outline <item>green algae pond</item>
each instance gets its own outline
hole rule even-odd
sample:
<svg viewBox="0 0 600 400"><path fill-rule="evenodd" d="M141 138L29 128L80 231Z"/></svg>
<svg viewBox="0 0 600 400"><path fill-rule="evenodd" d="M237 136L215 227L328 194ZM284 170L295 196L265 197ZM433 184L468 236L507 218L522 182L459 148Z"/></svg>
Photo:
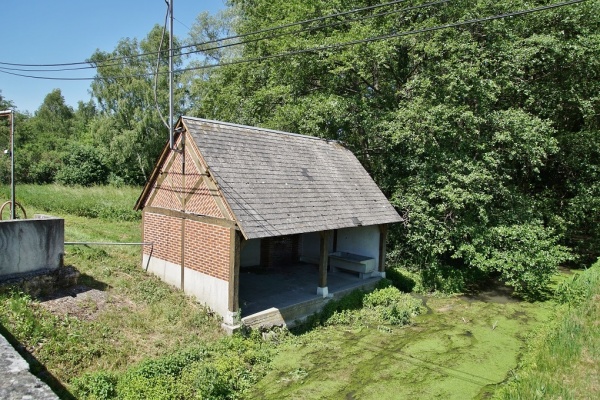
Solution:
<svg viewBox="0 0 600 400"><path fill-rule="evenodd" d="M428 311L415 318L412 325L404 327L376 326L326 326L292 338L279 346L270 371L256 386L247 398L292 399L456 399L489 398L497 386L508 378L518 362L529 336L551 317L554 305L550 302L522 302L501 294L483 294L473 297L460 296L448 297L421 296Z"/></svg>

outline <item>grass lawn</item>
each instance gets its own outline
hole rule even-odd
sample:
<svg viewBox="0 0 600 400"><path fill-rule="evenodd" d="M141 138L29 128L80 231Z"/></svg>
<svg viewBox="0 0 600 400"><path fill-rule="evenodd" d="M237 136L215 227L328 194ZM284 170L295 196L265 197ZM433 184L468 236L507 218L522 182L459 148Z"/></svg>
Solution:
<svg viewBox="0 0 600 400"><path fill-rule="evenodd" d="M212 342L222 337L219 321L192 299L140 269L141 251L140 246L65 246L65 265L73 265L82 273L78 283L102 292L102 309L88 301L80 304L75 316L49 311L36 300L20 294L5 294L0 301L0 323L61 382L67 386L76 377L99 370L122 371L144 359L167 355L192 344ZM58 186L17 188L26 200L21 200L28 214L46 213L65 218L65 241L124 242L139 242L141 238L140 221L116 221L106 218L89 218L73 215L81 209L80 200L94 210L111 209L124 215L133 205L140 192L138 188L110 188L70 189ZM56 199L57 209L52 209L52 199Z"/></svg>
<svg viewBox="0 0 600 400"><path fill-rule="evenodd" d="M552 302L481 301L459 296L447 297L423 296L428 312L414 318L411 325L403 327L355 319L353 323L321 326L304 333L280 333L263 342L258 335L225 337L216 318L196 302L142 270L140 246L66 246L65 263L76 267L82 274L79 283L96 295L65 311L18 292L0 293L0 325L41 364L38 370L47 369L67 390L60 394L67 399L73 394L81 398L180 398L355 399L450 399L489 398L499 384L520 374L516 368L527 345L540 340L534 334L556 315L556 304ZM29 186L17 187L18 197L30 215L37 211L65 217L66 241L101 241L140 242L140 216L130 210L141 190L137 188L66 188L59 186ZM597 317L595 313L588 322L597 332ZM7 196L6 188L0 188L0 199Z"/></svg>

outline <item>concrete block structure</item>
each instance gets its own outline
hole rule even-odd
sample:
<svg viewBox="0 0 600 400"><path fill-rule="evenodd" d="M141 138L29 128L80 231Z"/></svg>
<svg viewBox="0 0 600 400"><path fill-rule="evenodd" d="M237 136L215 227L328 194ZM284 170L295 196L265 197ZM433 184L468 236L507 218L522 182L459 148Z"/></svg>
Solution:
<svg viewBox="0 0 600 400"><path fill-rule="evenodd" d="M64 219L45 216L40 216L33 219L0 221L0 278L6 278L28 274L33 274L43 271L52 271L62 266L64 251Z"/></svg>
<svg viewBox="0 0 600 400"><path fill-rule="evenodd" d="M181 116L176 126L175 148L165 147L135 207L143 213L143 241L154 244L144 246L142 264L144 268L195 297L223 317L225 324L234 325L239 312L240 269L260 268L265 273L301 262L313 263L319 272L314 291L315 295L328 296L327 272L329 253L358 255L372 260L378 268L371 274L384 276L387 229L388 224L402 220L354 155L337 142L303 135Z"/></svg>

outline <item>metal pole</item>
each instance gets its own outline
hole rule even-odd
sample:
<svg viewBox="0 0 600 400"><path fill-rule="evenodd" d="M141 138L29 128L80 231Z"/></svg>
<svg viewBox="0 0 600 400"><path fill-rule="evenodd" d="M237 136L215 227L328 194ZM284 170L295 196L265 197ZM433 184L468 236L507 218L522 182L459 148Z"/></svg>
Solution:
<svg viewBox="0 0 600 400"><path fill-rule="evenodd" d="M15 200L15 190L14 167L14 110L7 110L3 111L0 111L0 116L7 116L10 120L10 149L9 149L11 160L11 219L16 219Z"/></svg>
<svg viewBox="0 0 600 400"><path fill-rule="evenodd" d="M173 110L173 22L174 18L173 11L173 0L169 0L169 12L170 16L169 23L169 65L169 138L170 148L174 150L174 143Z"/></svg>
<svg viewBox="0 0 600 400"><path fill-rule="evenodd" d="M11 199L12 203L11 212L11 218L12 220L16 219L16 212L15 189L15 180L14 173L15 169L14 160L14 110L11 110L10 118L11 122L11 137L10 135L11 146L10 150L11 156Z"/></svg>

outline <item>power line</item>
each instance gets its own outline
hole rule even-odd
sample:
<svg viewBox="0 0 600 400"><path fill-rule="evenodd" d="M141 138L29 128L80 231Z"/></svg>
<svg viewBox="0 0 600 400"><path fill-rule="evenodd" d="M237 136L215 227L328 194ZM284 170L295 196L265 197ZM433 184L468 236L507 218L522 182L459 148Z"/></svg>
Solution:
<svg viewBox="0 0 600 400"><path fill-rule="evenodd" d="M181 53L177 56L182 56L215 50L258 42L264 40L269 40L292 35L298 35L304 33L316 31L323 29L349 24L353 22L358 22L373 18L381 17L393 14L406 12L442 4L449 2L451 0L441 0L395 10L387 11L351 19L301 29L267 36L259 37L243 41L236 42L232 42L207 48L203 47L200 49ZM76 67L44 69L30 69L22 68L0 67L4 70L24 72L61 72L75 70L94 69L101 67L119 66L121 63L104 63L107 61L116 60L118 59L109 59L99 62L94 62L98 65L90 65L83 67ZM240 36L230 36L232 37L219 39L176 48L179 49L188 48L193 46L198 47L203 46L207 44L220 42ZM158 52L146 53L125 57L126 59L148 55L159 55L163 52L160 46ZM251 33L254 35L261 31ZM304 23L302 21L296 24Z"/></svg>
<svg viewBox="0 0 600 400"><path fill-rule="evenodd" d="M200 52L204 52L228 47L257 42L264 40L269 40L292 35L297 35L303 33L310 32L342 25L348 24L352 22L358 22L373 18L381 17L393 14L405 12L446 3L451 0L440 0L434 2L426 3L419 5L396 10L388 11L361 17L349 19L347 20L334 22L329 24L305 28L295 31L281 33L269 36L256 38L246 41L229 43L221 45L183 53L180 55L185 55ZM197 46L204 44L204 43L194 45ZM226 39L220 39L224 41Z"/></svg>
<svg viewBox="0 0 600 400"><path fill-rule="evenodd" d="M335 44L285 52L271 55L231 61L179 69L173 72L184 72L188 71L209 69L221 66L235 65L253 62L259 62L272 59L308 53L332 50L355 45L368 43L413 35L478 23L539 12L584 2L588 0L571 0L569 1L523 10L511 12L480 18L413 30L345 42ZM148 73L135 75L89 78L52 78L18 74L9 72L4 70L0 67L0 72L13 75L39 79L68 80L118 79L149 76L153 76L153 73Z"/></svg>
<svg viewBox="0 0 600 400"><path fill-rule="evenodd" d="M277 26L243 34L226 37L208 41L202 43L192 44L175 48L174 51L206 44L219 43L224 41L237 39L262 33L270 32L295 26L319 21L327 19L355 13L393 5L407 1L409 0L396 0L389 2L351 10L327 15L315 18ZM90 64L90 61L79 61L81 62L76 62L49 64L27 64L0 62L0 65L24 67L61 67ZM135 57L139 57L149 55L155 55L159 52L150 52L136 55L119 57L105 60L106 61L120 61Z"/></svg>

